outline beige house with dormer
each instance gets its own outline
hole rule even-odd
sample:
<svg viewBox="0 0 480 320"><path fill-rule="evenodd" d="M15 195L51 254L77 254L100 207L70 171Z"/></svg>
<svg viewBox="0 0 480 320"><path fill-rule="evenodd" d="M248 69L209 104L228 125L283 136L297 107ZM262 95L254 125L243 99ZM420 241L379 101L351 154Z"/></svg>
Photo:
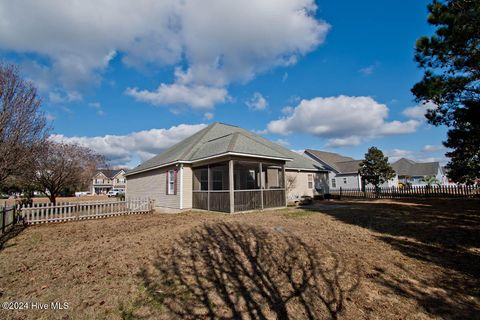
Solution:
<svg viewBox="0 0 480 320"><path fill-rule="evenodd" d="M105 194L109 191L113 189L119 189L125 191L126 187L126 183L125 170L123 169L113 170L101 169L96 172L97 173L93 176L90 190L92 195L99 194Z"/></svg>
<svg viewBox="0 0 480 320"><path fill-rule="evenodd" d="M327 171L320 165L311 159L287 149L254 133L238 127L221 123L214 123L126 173L128 179L127 198L148 198L155 201L155 207L179 209L201 209L213 211L232 212L281 207L303 196L311 196L324 192L327 182Z"/></svg>

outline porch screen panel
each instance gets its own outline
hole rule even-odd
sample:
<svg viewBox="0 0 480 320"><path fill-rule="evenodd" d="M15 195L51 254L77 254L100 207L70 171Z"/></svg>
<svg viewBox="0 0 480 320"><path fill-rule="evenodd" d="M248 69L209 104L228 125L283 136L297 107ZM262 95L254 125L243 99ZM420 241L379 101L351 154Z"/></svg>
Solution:
<svg viewBox="0 0 480 320"><path fill-rule="evenodd" d="M229 185L229 178L228 163L220 163L196 168L193 169L193 208L217 211L229 212L230 208Z"/></svg>
<svg viewBox="0 0 480 320"><path fill-rule="evenodd" d="M229 191L229 170L227 162L222 164L212 165L210 165L210 190L218 191L223 190Z"/></svg>
<svg viewBox="0 0 480 320"><path fill-rule="evenodd" d="M201 167L193 169L193 184L192 203L192 207L198 209L208 210L208 167L204 166L206 167Z"/></svg>
<svg viewBox="0 0 480 320"><path fill-rule="evenodd" d="M283 170L281 165L275 164L262 163L262 183L263 181L262 187L265 189L284 189L284 185Z"/></svg>
<svg viewBox="0 0 480 320"><path fill-rule="evenodd" d="M199 167L201 168L197 168L193 169L193 190L196 191L207 191L208 189L208 168L206 167Z"/></svg>
<svg viewBox="0 0 480 320"><path fill-rule="evenodd" d="M228 163L223 163L219 164L209 165L210 174L209 193L209 210L215 211L230 212L229 180L229 170Z"/></svg>
<svg viewBox="0 0 480 320"><path fill-rule="evenodd" d="M234 190L251 190L260 189L260 177L259 162L252 162L236 161L234 164Z"/></svg>

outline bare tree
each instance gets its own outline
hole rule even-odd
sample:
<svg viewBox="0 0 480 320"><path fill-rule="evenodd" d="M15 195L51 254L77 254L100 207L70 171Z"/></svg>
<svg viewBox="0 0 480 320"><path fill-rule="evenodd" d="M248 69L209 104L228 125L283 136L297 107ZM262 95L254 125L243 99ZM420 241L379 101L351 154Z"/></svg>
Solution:
<svg viewBox="0 0 480 320"><path fill-rule="evenodd" d="M7 179L34 170L31 166L33 156L36 152L43 141L47 138L48 130L44 115L40 110L41 101L37 94L37 90L33 84L24 80L20 77L18 69L13 65L0 63L0 155L0 185L3 185Z"/></svg>
<svg viewBox="0 0 480 320"><path fill-rule="evenodd" d="M36 170L31 179L37 188L46 191L51 203L56 204L56 198L62 191L79 189L84 187L88 184L96 169L104 164L104 158L93 151L87 148L74 144L70 144L47 141L44 144L42 149L35 158L35 166Z"/></svg>
<svg viewBox="0 0 480 320"><path fill-rule="evenodd" d="M296 182L298 174L294 174L296 175L287 175L286 178L286 189L288 195L296 186Z"/></svg>

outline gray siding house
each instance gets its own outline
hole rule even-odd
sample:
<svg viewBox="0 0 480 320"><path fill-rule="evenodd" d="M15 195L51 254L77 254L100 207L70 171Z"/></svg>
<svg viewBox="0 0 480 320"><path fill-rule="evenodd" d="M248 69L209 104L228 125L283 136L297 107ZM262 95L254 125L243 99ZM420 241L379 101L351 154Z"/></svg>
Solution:
<svg viewBox="0 0 480 320"><path fill-rule="evenodd" d="M233 212L286 206L288 199L305 195L314 195L327 184L327 172L323 166L309 158L291 151L251 132L235 126L219 123L214 123L127 172L127 198L149 198L155 200L155 206L177 209L200 209L227 212ZM287 186L287 180L295 182Z"/></svg>
<svg viewBox="0 0 480 320"><path fill-rule="evenodd" d="M428 162L420 163L406 158L402 158L392 164L392 167L395 171L398 177L398 182L407 186L424 186L428 184L424 181L426 177L433 177L437 180L438 184L447 185L449 184L448 179L445 174L440 165L439 162Z"/></svg>
<svg viewBox="0 0 480 320"><path fill-rule="evenodd" d="M328 182L329 190L339 190L340 188L349 189L362 189L362 179L358 172L361 160L356 160L350 157L343 156L339 154L335 153L310 149L306 149L304 154L328 170Z"/></svg>

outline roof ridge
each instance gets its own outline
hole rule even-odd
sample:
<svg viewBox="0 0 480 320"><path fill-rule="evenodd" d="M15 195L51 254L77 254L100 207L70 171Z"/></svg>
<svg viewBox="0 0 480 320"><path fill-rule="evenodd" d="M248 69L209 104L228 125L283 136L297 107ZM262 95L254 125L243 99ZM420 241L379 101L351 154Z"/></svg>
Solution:
<svg viewBox="0 0 480 320"><path fill-rule="evenodd" d="M238 132L243 134L246 136L251 139L275 152L283 154L285 156L289 156L283 152L284 151L280 152L271 148L270 146L263 141L261 140L264 139L264 138L254 134L242 128L239 128L244 131L245 133L242 132ZM283 147L279 145L277 146L281 147L283 150ZM269 142L271 142L270 140Z"/></svg>
<svg viewBox="0 0 480 320"><path fill-rule="evenodd" d="M214 123L210 125L203 129L205 130L197 139L192 142L193 146L194 146L200 142L203 138L212 128L218 124L218 122L214 122ZM190 153L193 155L197 150L198 152L198 148L195 150L194 151L192 147L191 149L187 149L185 152L180 155L180 159L184 158Z"/></svg>
<svg viewBox="0 0 480 320"><path fill-rule="evenodd" d="M341 161L334 162L337 163L342 163L349 162L360 161L364 161L360 159L361 160L355 159L351 160Z"/></svg>
<svg viewBox="0 0 480 320"><path fill-rule="evenodd" d="M227 137L231 135L233 135L233 133L230 133L217 137L211 139L206 141L207 143L210 142L221 139Z"/></svg>
<svg viewBox="0 0 480 320"><path fill-rule="evenodd" d="M237 141L239 136L239 132L234 132L232 136L232 138L227 148L227 151L229 151L233 150L235 145Z"/></svg>
<svg viewBox="0 0 480 320"><path fill-rule="evenodd" d="M305 149L306 152L310 154L317 159L324 163L331 168L337 171L338 172L340 172L339 168L336 166L336 162L332 162L328 161L325 159L320 158L319 155L315 154L317 152L326 152L324 151L317 150L311 149ZM336 153L329 152L328 153L334 154ZM317 162L319 161L313 160ZM336 155L338 155L337 153Z"/></svg>

